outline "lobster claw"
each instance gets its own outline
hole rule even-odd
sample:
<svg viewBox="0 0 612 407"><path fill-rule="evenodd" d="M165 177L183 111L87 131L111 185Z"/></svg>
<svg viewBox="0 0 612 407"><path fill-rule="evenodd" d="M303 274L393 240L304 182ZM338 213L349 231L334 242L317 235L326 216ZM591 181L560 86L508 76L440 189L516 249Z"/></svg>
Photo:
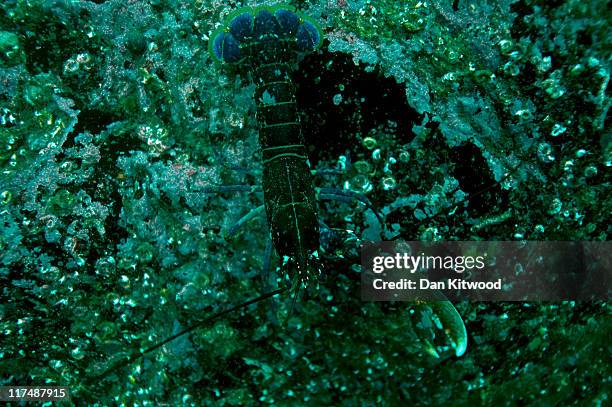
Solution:
<svg viewBox="0 0 612 407"><path fill-rule="evenodd" d="M426 352L437 358L440 358L440 351L453 350L456 356L460 357L466 352L468 340L465 325L460 315L452 303L447 300L442 301L422 302L417 302L416 306L412 315L414 329L418 337L422 343Z"/></svg>

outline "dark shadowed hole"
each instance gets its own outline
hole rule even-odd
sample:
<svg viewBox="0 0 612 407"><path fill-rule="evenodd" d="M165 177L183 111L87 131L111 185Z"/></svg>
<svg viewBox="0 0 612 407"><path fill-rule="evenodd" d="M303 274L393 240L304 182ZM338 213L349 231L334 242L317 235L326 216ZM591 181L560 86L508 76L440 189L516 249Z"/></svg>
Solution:
<svg viewBox="0 0 612 407"><path fill-rule="evenodd" d="M109 215L105 220L104 225L106 236L111 236L117 242L127 237L127 232L119 226L119 217L122 204L122 199L118 185L118 177L119 170L116 165L120 156L127 155L132 150L136 149L141 143L132 131L123 131L110 137L103 143L99 144L101 158L95 167L95 171L89 182L77 188L82 188L96 201L103 202L109 210ZM113 114L98 110L84 109L79 112L77 124L64 144L64 148L69 148L75 146L74 138L87 131L95 136L106 130L108 126L123 119ZM98 251L104 249L93 244L87 259L92 265L103 255Z"/></svg>
<svg viewBox="0 0 612 407"><path fill-rule="evenodd" d="M96 134L106 129L106 127L116 121L119 121L119 118L111 113L98 110L82 109L78 115L78 120L73 130L62 147L67 148L74 147L74 138L82 133L89 132L93 134Z"/></svg>
<svg viewBox="0 0 612 407"><path fill-rule="evenodd" d="M577 31L577 43L585 47L591 47L593 44L593 40L591 34L588 30L584 29L582 30Z"/></svg>
<svg viewBox="0 0 612 407"><path fill-rule="evenodd" d="M524 0L520 0L510 5L510 10L517 15L510 30L511 36L513 39L517 40L523 37L529 37L533 39L537 38L537 34L525 21L523 17L534 13L534 7Z"/></svg>
<svg viewBox="0 0 612 407"><path fill-rule="evenodd" d="M460 189L469 194L468 209L473 216L494 212L492 208L499 207L497 208L505 207L508 202L508 194L493 178L490 170L480 150L472 144L467 144L451 149L449 157L454 164L453 176L459 181Z"/></svg>
<svg viewBox="0 0 612 407"><path fill-rule="evenodd" d="M299 108L303 113L302 124L306 143L309 147L309 159L314 164L323 159L335 159L359 142L359 136L366 136L368 131L390 121L396 123L397 144L409 143L413 136L411 129L415 122L420 123L422 117L407 104L405 86L391 78L387 78L377 69L372 72L366 72L363 65L355 65L350 54L321 52L307 56L300 64L294 76L297 84L297 100Z"/></svg>
<svg viewBox="0 0 612 407"><path fill-rule="evenodd" d="M105 143L101 147L100 153L102 158L96 167L96 172L93 177L97 180L97 186L93 189L88 191L94 198L107 203L109 208L109 215L105 221L105 229L108 236L113 236L114 241L120 241L127 237L127 231L119 226L119 220L122 203L122 197L119 191L118 182L118 173L117 162L120 156L128 155L130 151L135 149L142 142L133 133L128 131L122 134L118 137L112 137ZM99 186L104 184L104 188Z"/></svg>

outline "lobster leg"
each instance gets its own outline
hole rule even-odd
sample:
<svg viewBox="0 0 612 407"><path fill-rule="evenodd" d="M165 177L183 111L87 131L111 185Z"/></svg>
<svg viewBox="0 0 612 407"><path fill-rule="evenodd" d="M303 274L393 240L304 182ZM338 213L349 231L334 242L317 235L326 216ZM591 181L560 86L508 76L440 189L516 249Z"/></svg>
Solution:
<svg viewBox="0 0 612 407"><path fill-rule="evenodd" d="M381 215L367 197L361 194L352 191L336 188L317 188L318 196L320 199L329 200L335 200L345 202L349 202L357 200L373 211L381 225L384 225L384 221Z"/></svg>

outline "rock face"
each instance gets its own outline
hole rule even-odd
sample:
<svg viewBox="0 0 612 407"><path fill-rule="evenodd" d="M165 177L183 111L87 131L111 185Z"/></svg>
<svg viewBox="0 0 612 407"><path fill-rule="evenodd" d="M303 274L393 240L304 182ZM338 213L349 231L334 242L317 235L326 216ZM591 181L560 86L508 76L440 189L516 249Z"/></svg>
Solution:
<svg viewBox="0 0 612 407"><path fill-rule="evenodd" d="M67 384L77 404L168 404L176 405L337 404L339 400L386 404L600 404L607 399L609 303L455 303L470 336L467 352L458 358L451 326L456 326L454 308L426 304L361 302L359 290L359 241L364 240L608 240L612 143L609 127L610 31L605 1L334 1L292 2L324 31L321 48L297 61L293 71L296 100L315 186L324 191L345 191L331 200L320 195L317 212L321 233L320 284L303 291L285 325L292 301L286 295L229 315L177 339L94 382L86 380L210 315L277 287L275 268L284 261L270 254L266 217L253 212L263 203L260 185L263 168L251 77L236 67L219 64L208 52L208 39L235 8L234 2L165 0L105 1L6 1L0 6L0 385ZM351 198L357 193L381 212L382 225L371 209Z"/></svg>

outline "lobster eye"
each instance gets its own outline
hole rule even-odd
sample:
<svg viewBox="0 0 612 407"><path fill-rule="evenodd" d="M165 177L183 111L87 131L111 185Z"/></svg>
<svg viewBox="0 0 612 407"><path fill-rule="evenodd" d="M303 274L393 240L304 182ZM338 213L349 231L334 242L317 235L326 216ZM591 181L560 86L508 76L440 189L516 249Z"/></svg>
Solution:
<svg viewBox="0 0 612 407"><path fill-rule="evenodd" d="M311 22L305 21L297 28L296 40L297 48L301 51L311 51L317 48L321 41L321 36L318 28L314 26Z"/></svg>
<svg viewBox="0 0 612 407"><path fill-rule="evenodd" d="M296 34L299 24L299 18L293 11L282 9L280 9L275 12L275 16L280 26L280 32L288 37Z"/></svg>
<svg viewBox="0 0 612 407"><path fill-rule="evenodd" d="M246 39L252 36L253 32L253 17L249 12L245 12L240 14L233 18L229 24L229 29L231 33L237 41L242 42Z"/></svg>
<svg viewBox="0 0 612 407"><path fill-rule="evenodd" d="M254 27L254 33L256 37L259 37L272 34L278 35L280 30L279 23L271 13L268 10L264 9L259 11L255 18Z"/></svg>
<svg viewBox="0 0 612 407"><path fill-rule="evenodd" d="M231 63L239 61L241 57L240 47L238 42L231 33L225 32L224 31L217 34L212 40L213 42L212 51L215 57L221 61Z"/></svg>

